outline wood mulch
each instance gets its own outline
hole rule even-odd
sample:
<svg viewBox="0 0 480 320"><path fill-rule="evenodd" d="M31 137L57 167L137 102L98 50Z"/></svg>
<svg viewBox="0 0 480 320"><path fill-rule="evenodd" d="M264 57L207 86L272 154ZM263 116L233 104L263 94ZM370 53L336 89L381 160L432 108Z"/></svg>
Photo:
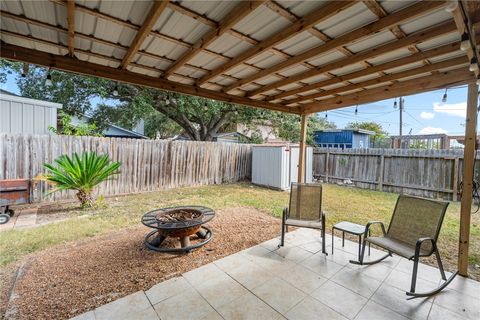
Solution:
<svg viewBox="0 0 480 320"><path fill-rule="evenodd" d="M246 208L230 208L218 212L214 220L208 224L214 229L214 238L205 246L187 255L172 255L153 252L145 248L143 241L144 235L151 229L141 226L121 230L117 232L73 243L53 247L30 257L23 274L16 282L16 297L11 303L17 312L15 319L66 319L140 290L145 290L162 281L218 259L272 238L280 233L280 220L254 209Z"/></svg>

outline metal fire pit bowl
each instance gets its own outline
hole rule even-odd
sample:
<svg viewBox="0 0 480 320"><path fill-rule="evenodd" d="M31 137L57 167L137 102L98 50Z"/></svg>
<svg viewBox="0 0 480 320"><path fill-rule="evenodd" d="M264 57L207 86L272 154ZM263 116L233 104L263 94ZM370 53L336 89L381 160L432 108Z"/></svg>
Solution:
<svg viewBox="0 0 480 320"><path fill-rule="evenodd" d="M148 249L160 252L173 253L187 253L204 245L212 239L213 235L212 230L204 224L213 219L216 213L210 208L199 206L180 206L178 207L173 207L157 209L144 214L142 218L142 223L146 226L154 229L145 236L144 242ZM194 218L181 221L165 221L164 217L181 211L191 213ZM174 248L162 246L162 244L167 237L179 238L180 244L179 248ZM201 240L193 244L189 240L191 235L195 235Z"/></svg>

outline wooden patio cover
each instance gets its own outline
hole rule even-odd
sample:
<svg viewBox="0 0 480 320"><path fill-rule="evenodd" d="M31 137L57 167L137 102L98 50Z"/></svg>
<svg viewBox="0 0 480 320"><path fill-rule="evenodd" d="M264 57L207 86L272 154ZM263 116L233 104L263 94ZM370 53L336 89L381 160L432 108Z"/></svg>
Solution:
<svg viewBox="0 0 480 320"><path fill-rule="evenodd" d="M305 144L306 114L418 93L461 84L469 84L469 111L467 115L465 166L473 162L476 121L476 81L479 67L469 72L469 63L478 65L479 55L477 42L480 37L480 1L410 1L406 0L318 1L265 0L261 1L160 1L50 0L36 1L2 0L1 5L1 57L47 67L229 102L302 115L302 150ZM459 267L462 274L466 274L468 252L469 196L462 197L462 222ZM464 193L468 193L472 172L464 171ZM303 159L299 160L299 171L303 173ZM460 50L462 39L467 46Z"/></svg>

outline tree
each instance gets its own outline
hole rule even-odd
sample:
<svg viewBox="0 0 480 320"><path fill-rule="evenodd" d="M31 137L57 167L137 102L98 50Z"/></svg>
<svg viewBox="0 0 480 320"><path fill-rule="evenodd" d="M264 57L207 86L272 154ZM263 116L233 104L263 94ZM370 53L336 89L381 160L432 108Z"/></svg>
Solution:
<svg viewBox="0 0 480 320"><path fill-rule="evenodd" d="M72 125L72 117L64 112L60 110L58 117L59 126L56 128L51 126L50 125L48 129L56 134L62 135L85 136L102 136L101 132L94 123L84 123L76 125Z"/></svg>
<svg viewBox="0 0 480 320"><path fill-rule="evenodd" d="M71 115L88 114L92 116L92 121L100 131L111 123L119 125L131 130L141 118L145 120L146 135L152 138L158 137L165 138L182 133L194 140L212 141L218 133L224 132L231 124L239 123L255 125L264 123L273 126L281 138L295 142L299 141L300 128L299 117L295 115L237 105L213 100L166 92L161 90L149 88L97 78L84 76L32 66L25 77L20 77L17 69L17 82L23 95L28 97L61 103L66 113ZM313 130L333 126L327 121L311 116L308 123L309 133L308 143L313 143ZM102 102L94 110L90 102L95 99L101 99ZM45 79L49 73L51 77L52 85L47 87Z"/></svg>
<svg viewBox="0 0 480 320"><path fill-rule="evenodd" d="M362 129L371 131L375 132L375 136L373 138L373 142L370 143L374 146L372 147L382 148L386 148L390 147L390 139L388 134L379 123L372 121L368 121L364 122L351 122L346 125L346 128L353 129Z"/></svg>

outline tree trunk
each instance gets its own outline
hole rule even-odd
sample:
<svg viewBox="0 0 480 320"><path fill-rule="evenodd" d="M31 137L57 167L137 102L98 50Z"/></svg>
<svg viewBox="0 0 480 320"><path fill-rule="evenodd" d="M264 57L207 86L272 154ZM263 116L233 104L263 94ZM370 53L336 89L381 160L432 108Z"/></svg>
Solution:
<svg viewBox="0 0 480 320"><path fill-rule="evenodd" d="M79 200L81 203L81 207L84 208L90 208L94 206L94 200L92 195L91 192L82 190L80 190L76 195Z"/></svg>

